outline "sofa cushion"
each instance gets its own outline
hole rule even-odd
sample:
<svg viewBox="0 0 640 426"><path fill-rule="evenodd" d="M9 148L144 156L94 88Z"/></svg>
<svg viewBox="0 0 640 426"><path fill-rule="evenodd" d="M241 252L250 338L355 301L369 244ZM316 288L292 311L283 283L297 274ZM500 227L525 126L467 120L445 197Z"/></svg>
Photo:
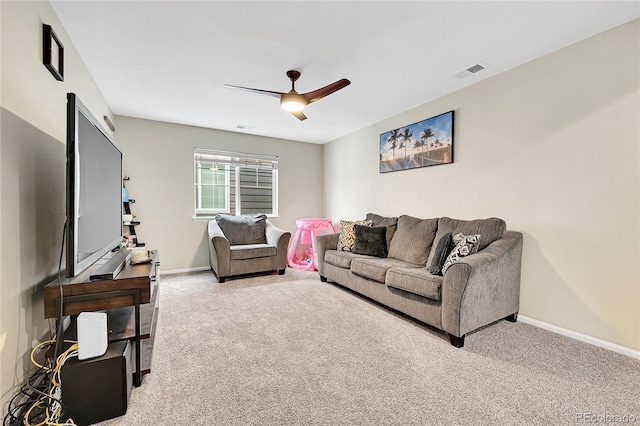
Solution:
<svg viewBox="0 0 640 426"><path fill-rule="evenodd" d="M439 241L445 233L450 232L454 235L460 233L467 235L481 234L481 238L477 251L482 250L496 240L501 239L506 230L506 224L504 220L495 217L484 219L472 220L468 221L453 219L446 217L441 217L438 221L438 229L435 237L435 241ZM435 254L435 247L431 252L428 262L430 264Z"/></svg>
<svg viewBox="0 0 640 426"><path fill-rule="evenodd" d="M369 221L354 221L340 220L341 227L337 246L337 250L346 251L352 251L353 245L355 241L354 225L360 225L371 226L373 222Z"/></svg>
<svg viewBox="0 0 640 426"><path fill-rule="evenodd" d="M455 245L451 252L446 259L442 269L442 274L446 273L447 269L461 258L477 252L478 242L481 238L481 234L469 235L457 234L453 236L453 241Z"/></svg>
<svg viewBox="0 0 640 426"><path fill-rule="evenodd" d="M442 269L445 262L449 254L454 246L452 235L449 231L443 235L443 236L437 243L435 247L435 254L430 265L428 269L429 273L435 275L442 275Z"/></svg>
<svg viewBox="0 0 640 426"><path fill-rule="evenodd" d="M392 239L397 229L398 217L386 217L382 216L372 213L367 213L366 220L372 221L372 226L384 226L387 228L386 233L387 248L389 248Z"/></svg>
<svg viewBox="0 0 640 426"><path fill-rule="evenodd" d="M353 249L353 253L373 256L378 257L386 258L388 253L386 238L387 227L383 226L371 226L357 225L354 225L354 231L355 239Z"/></svg>
<svg viewBox="0 0 640 426"><path fill-rule="evenodd" d="M398 224L397 229L390 244L388 256L397 259L416 264L425 265L427 261L434 239L438 225L438 219L420 219L405 215L398 217Z"/></svg>
<svg viewBox="0 0 640 426"><path fill-rule="evenodd" d="M431 299L437 301L441 301L441 288L443 280L442 276L430 274L425 268L392 268L387 272L386 281L386 285Z"/></svg>
<svg viewBox="0 0 640 426"><path fill-rule="evenodd" d="M387 271L391 268L396 267L411 267L420 268L420 265L414 265L397 259L389 258L380 258L364 257L362 258L353 259L351 263L351 272L360 276L382 283L384 283Z"/></svg>
<svg viewBox="0 0 640 426"><path fill-rule="evenodd" d="M351 252L340 251L336 250L327 250L325 253L325 262L332 265L342 268L346 269L350 269L352 260L359 258L367 258L367 256L363 255L356 254Z"/></svg>
<svg viewBox="0 0 640 426"><path fill-rule="evenodd" d="M263 214L243 215L236 216L227 214L217 214L215 219L225 236L229 241L229 245L260 244L266 244L266 232L265 234L267 216Z"/></svg>
<svg viewBox="0 0 640 426"><path fill-rule="evenodd" d="M265 244L252 244L248 245L236 245L230 246L230 260L240 260L274 256L277 254L277 250L276 246L269 245Z"/></svg>

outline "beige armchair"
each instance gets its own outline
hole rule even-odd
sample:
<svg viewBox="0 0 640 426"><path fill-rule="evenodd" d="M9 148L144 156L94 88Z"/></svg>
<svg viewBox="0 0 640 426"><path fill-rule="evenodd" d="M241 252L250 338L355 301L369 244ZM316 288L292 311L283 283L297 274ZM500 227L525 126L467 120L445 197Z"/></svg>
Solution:
<svg viewBox="0 0 640 426"><path fill-rule="evenodd" d="M266 219L266 215L247 215L241 216L219 215L213 220L209 221L208 228L208 236L210 252L210 266L217 278L219 283L223 283L227 277L246 274L271 271L278 271L280 275L284 275L287 264L287 250L291 233L278 228Z"/></svg>

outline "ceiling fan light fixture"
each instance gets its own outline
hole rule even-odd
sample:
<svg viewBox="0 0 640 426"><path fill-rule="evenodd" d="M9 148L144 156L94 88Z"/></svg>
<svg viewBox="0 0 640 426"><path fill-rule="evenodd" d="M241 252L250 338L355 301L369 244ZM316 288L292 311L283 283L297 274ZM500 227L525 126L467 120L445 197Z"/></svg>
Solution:
<svg viewBox="0 0 640 426"><path fill-rule="evenodd" d="M283 109L289 112L298 112L303 111L307 103L303 97L296 93L285 93L287 94L282 94L280 104Z"/></svg>

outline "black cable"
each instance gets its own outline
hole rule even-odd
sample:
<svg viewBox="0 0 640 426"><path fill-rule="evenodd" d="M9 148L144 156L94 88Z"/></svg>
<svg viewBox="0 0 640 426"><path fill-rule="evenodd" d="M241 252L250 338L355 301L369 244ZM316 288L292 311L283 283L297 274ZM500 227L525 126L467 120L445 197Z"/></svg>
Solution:
<svg viewBox="0 0 640 426"><path fill-rule="evenodd" d="M22 385L19 391L9 401L7 413L3 420L3 426L12 426L23 425L24 415L27 409L28 409L41 398L32 393L30 389L35 389L40 393L47 390L47 384L48 376L46 372L43 368L38 368L28 380L28 382ZM18 403L16 401L20 398L22 398L22 402ZM36 388L36 381L40 381Z"/></svg>
<svg viewBox="0 0 640 426"><path fill-rule="evenodd" d="M9 403L7 413L4 418L3 422L3 426L12 426L23 425L26 413L35 403L40 402L43 406L31 412L29 420L39 423L47 417L46 411L55 402L59 403L63 412L66 408L65 404L59 399L51 395L53 385L51 380L52 370L40 366L32 375L28 380L12 398ZM15 402L22 397L23 399L19 404Z"/></svg>
<svg viewBox="0 0 640 426"><path fill-rule="evenodd" d="M33 400L29 399L28 400L16 405L16 399L24 395L28 396L22 388L9 402L8 409L7 413L4 418L3 423L4 426L11 426L19 424L22 424L22 418L21 414L25 411L23 410L33 403Z"/></svg>
<svg viewBox="0 0 640 426"><path fill-rule="evenodd" d="M59 403L64 411L65 407L61 400L50 395L52 383L51 368L47 371L44 367L40 367L35 372L31 374L30 378L21 386L19 391L13 396L9 402L6 415L4 416L2 426L18 426L24 424L24 416L29 408L39 401L43 402L44 407L38 412L31 415L35 417L40 416L43 420L46 415L46 408L50 406L53 402ZM63 328L63 294L61 270L66 236L66 229L67 223L66 220L63 229L62 241L58 267L58 282L60 294L60 314L58 318L58 325L53 362L57 359L59 347L64 338L57 338L62 336ZM20 397L22 402L16 403Z"/></svg>
<svg viewBox="0 0 640 426"><path fill-rule="evenodd" d="M62 281L61 274L61 267L63 255L66 232L67 221L65 221L63 228L63 232L62 241L59 260L58 271L58 281L60 296L60 312L58 320L58 328L56 336L56 342L54 354L54 360L59 354L59 348L60 342L64 339L61 339L62 334L63 330L63 306L64 308L63 295Z"/></svg>

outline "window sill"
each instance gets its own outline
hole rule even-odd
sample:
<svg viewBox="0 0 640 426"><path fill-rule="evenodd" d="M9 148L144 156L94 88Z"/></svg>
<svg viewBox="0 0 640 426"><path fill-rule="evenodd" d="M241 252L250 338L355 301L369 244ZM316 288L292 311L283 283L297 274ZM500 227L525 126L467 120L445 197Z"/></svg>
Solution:
<svg viewBox="0 0 640 426"><path fill-rule="evenodd" d="M208 221L215 219L215 215L211 216L202 216L192 217L193 222ZM273 219L277 220L281 217L280 216L272 215L267 215L267 217L269 220Z"/></svg>

